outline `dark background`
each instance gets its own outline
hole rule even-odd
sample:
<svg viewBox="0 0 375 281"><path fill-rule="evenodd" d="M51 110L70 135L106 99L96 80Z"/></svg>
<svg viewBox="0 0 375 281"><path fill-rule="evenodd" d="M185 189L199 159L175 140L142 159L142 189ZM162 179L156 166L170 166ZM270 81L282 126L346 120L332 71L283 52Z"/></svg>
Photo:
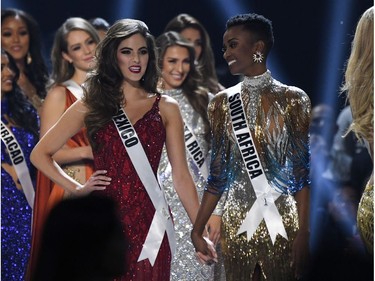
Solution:
<svg viewBox="0 0 375 281"><path fill-rule="evenodd" d="M275 44L270 56L268 66L274 77L287 84L302 88L310 97L313 106L322 103L330 103L337 112L342 108L345 101L344 97L339 95L339 89L342 82L345 63L349 55L351 42L358 19L365 10L373 5L373 1L367 0L239 0L193 0L179 1L157 0L67 0L63 1L47 0L2 0L2 7L14 7L22 9L31 14L39 23L42 31L44 43L44 54L49 65L50 63L49 55L55 30L69 17L78 16L88 19L95 17L103 17L111 24L119 18L135 18L145 21L152 33L156 36L163 32L164 27L170 19L180 13L188 13L197 18L206 28L210 35L215 56L218 75L221 83L227 87L237 83L238 77L231 76L222 55L222 38L226 21L229 17L239 13L255 12L263 15L273 21Z"/></svg>

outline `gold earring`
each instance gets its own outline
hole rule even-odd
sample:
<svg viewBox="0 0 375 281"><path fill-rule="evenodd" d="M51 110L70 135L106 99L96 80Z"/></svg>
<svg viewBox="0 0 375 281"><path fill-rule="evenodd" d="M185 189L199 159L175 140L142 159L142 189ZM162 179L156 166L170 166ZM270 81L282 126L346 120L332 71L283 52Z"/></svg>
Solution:
<svg viewBox="0 0 375 281"><path fill-rule="evenodd" d="M28 52L26 60L27 64L31 64L32 62L32 58L30 52Z"/></svg>
<svg viewBox="0 0 375 281"><path fill-rule="evenodd" d="M157 84L157 88L159 91L163 91L165 87L164 82L164 80L160 77Z"/></svg>

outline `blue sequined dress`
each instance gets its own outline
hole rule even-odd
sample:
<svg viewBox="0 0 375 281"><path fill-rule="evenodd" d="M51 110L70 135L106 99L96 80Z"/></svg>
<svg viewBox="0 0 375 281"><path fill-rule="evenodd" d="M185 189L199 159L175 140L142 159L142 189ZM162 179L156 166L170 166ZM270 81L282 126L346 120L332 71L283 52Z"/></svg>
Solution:
<svg viewBox="0 0 375 281"><path fill-rule="evenodd" d="M3 142L1 142L1 280L24 280L25 271L29 256L31 237L31 223L32 211L20 186L16 186L15 182L12 177L8 172L12 163L6 148ZM17 140L23 151L33 184L35 185L36 171L29 159L30 154L38 140L33 134L20 127L12 126L11 130ZM12 116L8 111L8 105L6 100L2 100L1 107L1 116L2 122L6 125L9 123L4 115ZM34 109L32 109L36 119L37 115Z"/></svg>

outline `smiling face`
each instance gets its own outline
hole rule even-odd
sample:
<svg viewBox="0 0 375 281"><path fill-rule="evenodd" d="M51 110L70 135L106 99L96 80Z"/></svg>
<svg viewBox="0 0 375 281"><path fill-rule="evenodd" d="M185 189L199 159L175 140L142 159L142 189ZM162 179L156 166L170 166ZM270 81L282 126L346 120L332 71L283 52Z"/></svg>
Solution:
<svg viewBox="0 0 375 281"><path fill-rule="evenodd" d="M5 19L4 19L1 25L1 42L2 48L8 52L16 61L20 61L24 59L29 51L30 37L28 28L25 22L18 16L14 17L11 16Z"/></svg>
<svg viewBox="0 0 375 281"><path fill-rule="evenodd" d="M1 93L2 95L5 93L12 91L13 87L13 81L15 77L15 74L13 70L11 69L9 59L7 55L6 54L2 54L1 57Z"/></svg>
<svg viewBox="0 0 375 281"><path fill-rule="evenodd" d="M166 90L180 88L189 73L190 69L190 63L191 65L188 48L184 47L175 45L167 48L164 55L162 62L162 77L164 81L164 87Z"/></svg>
<svg viewBox="0 0 375 281"><path fill-rule="evenodd" d="M254 44L250 32L243 29L242 26L234 26L229 28L224 34L223 39L223 52L224 50L223 58L227 61L230 71L232 75L240 75L251 76L255 75L254 72L257 68L257 64L253 62L252 56L256 49L256 41Z"/></svg>
<svg viewBox="0 0 375 281"><path fill-rule="evenodd" d="M145 73L146 71L149 58L149 52L147 46L146 40L141 34L137 33L128 38L124 39L119 45L117 49L117 59L119 68L125 80L129 82L139 82Z"/></svg>
<svg viewBox="0 0 375 281"><path fill-rule="evenodd" d="M94 55L97 44L90 34L85 31L81 30L74 30L69 32L66 38L67 44L67 52L62 53L64 59L73 64L75 68L86 72L92 69L93 65Z"/></svg>

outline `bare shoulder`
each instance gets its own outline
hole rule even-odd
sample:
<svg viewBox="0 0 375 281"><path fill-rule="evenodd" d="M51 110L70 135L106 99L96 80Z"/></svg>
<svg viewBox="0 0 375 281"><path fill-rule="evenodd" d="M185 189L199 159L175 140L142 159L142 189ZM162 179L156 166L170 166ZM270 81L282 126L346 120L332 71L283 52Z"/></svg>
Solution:
<svg viewBox="0 0 375 281"><path fill-rule="evenodd" d="M168 105L166 106L170 105L174 106L178 105L177 101L173 98L167 95L161 95L160 104L161 105Z"/></svg>
<svg viewBox="0 0 375 281"><path fill-rule="evenodd" d="M65 110L66 98L65 87L58 85L56 85L51 88L50 88L44 101L42 105L41 112L41 119L43 119L43 123L50 123L48 120L52 121L51 122L50 126L51 125L55 123L57 118L62 115L62 114ZM48 128L50 127L49 125Z"/></svg>
<svg viewBox="0 0 375 281"><path fill-rule="evenodd" d="M169 96L165 95L161 95L161 98L159 104L159 108L161 113L179 112L179 107L177 101L173 98Z"/></svg>
<svg viewBox="0 0 375 281"><path fill-rule="evenodd" d="M61 85L55 85L51 88L50 88L47 94L47 97L61 97L61 96L65 97L66 91L66 87L65 87Z"/></svg>
<svg viewBox="0 0 375 281"><path fill-rule="evenodd" d="M166 126L171 123L173 123L181 119L181 115L178 103L177 102L174 98L164 95L162 95L160 100L159 105L160 114L163 120L165 126Z"/></svg>

